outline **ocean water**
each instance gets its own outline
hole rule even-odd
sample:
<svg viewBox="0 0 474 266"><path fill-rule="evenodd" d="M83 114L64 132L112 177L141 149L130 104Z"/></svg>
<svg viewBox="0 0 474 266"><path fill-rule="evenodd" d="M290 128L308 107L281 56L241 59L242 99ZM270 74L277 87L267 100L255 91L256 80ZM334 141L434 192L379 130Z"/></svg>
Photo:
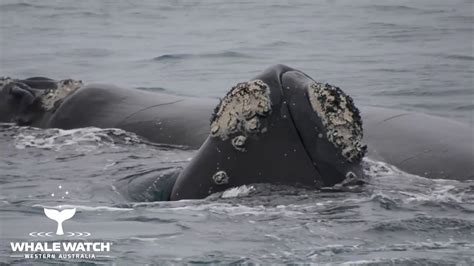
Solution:
<svg viewBox="0 0 474 266"><path fill-rule="evenodd" d="M131 265L136 264L210 264L297 263L377 265L381 264L474 265L474 181L432 180L404 173L389 165L368 159L364 161L366 175L370 177L367 184L336 191L316 191L299 188L255 184L212 195L208 199L173 202L133 202L114 191L113 180L154 172L167 167L186 164L196 151L148 144L135 135L120 130L88 128L75 130L39 129L2 124L0 130L0 262L8 264L62 263ZM340 86L354 98L357 105L372 105L410 110L443 116L473 124L474 101L473 4L472 0L366 1L228 1L220 0L198 1L34 1L0 0L0 75L21 78L40 76L81 79L86 83L109 83L121 86L166 90L176 93L204 97L222 97L234 84L251 78L270 65L281 63L300 69L317 80ZM11 252L10 241L53 241L57 238L30 237L30 232L54 232L55 222L44 216L43 207L77 208L75 216L63 224L66 232L90 232L90 236L77 239L112 242L111 250L94 259L24 259Z"/></svg>

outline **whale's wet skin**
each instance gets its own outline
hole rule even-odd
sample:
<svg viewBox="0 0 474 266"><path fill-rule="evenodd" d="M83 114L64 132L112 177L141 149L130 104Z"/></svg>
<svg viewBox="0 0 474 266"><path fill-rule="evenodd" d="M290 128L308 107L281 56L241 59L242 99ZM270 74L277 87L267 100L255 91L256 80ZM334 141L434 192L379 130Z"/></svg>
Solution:
<svg viewBox="0 0 474 266"><path fill-rule="evenodd" d="M10 241L53 241L60 238L35 237L31 232L56 232L57 223L45 216L44 208L76 209L74 216L63 223L65 236L89 231L90 236L77 239L112 242L111 251L96 259L67 260L67 262L116 263L126 265L167 262L176 263L274 263L297 262L365 264L474 264L474 181L429 179L409 174L376 160L363 159L362 170L368 177L365 184L348 184L320 190L286 186L251 184L229 189L199 200L148 202L147 190L153 183L131 198L114 185L116 180L130 180L130 187L140 186L139 178L156 177L188 164L198 151L169 145L155 145L133 134L117 129L80 128L67 130L20 127L9 124L0 125L0 262L23 264L33 261L11 256ZM245 81L270 65L283 62L304 70L316 80L338 85L354 98L357 105L376 105L440 115L472 124L472 3L468 1L410 1L393 3L301 1L300 5L284 4L263 5L259 2L195 1L107 2L87 1L35 2L5 0L0 3L0 74L17 78L44 76L56 79L81 78L87 84L99 82L162 92L164 87L172 93L221 97L238 81ZM76 88L73 81L68 89L45 94L41 106L48 110L55 109L55 102ZM242 135L228 140L236 151L246 152L250 137ZM216 171L214 182L226 183L226 176ZM418 142L400 148L418 150ZM312 101L312 108L326 108L323 104ZM128 119L135 124L137 115ZM34 260L47 264L50 260ZM223 132L216 130L219 139ZM25 121L32 117L18 117Z"/></svg>

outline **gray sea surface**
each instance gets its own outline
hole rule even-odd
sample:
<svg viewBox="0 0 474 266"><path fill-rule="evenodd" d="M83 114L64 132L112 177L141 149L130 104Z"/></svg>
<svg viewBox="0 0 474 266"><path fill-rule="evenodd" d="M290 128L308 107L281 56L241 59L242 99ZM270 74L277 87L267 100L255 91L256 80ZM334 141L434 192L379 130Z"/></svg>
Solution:
<svg viewBox="0 0 474 266"><path fill-rule="evenodd" d="M40 129L0 124L0 264L111 264L124 265L147 264L275 264L294 263L378 265L410 264L423 265L474 265L474 181L432 180L404 173L389 165L368 159L364 161L365 172L370 178L367 184L342 191L316 191L299 188L255 184L212 195L208 199L171 202L130 202L114 190L112 181L187 163L196 151L147 144L135 135L120 130L89 128L72 130ZM300 69L317 80L339 86L354 98L356 105L373 105L433 114L473 124L474 104L474 4L472 0L358 1L236 1L214 0L199 1L49 0L40 1L0 0L0 75L21 78L44 76L56 79L74 78L89 83L104 83L204 97L221 97L236 83L248 80L272 64L282 63ZM53 241L57 238L31 237L30 232L53 232L56 224L42 213L44 208L76 208L75 217L63 223L65 232L90 232L90 236L77 239L92 241L108 241L112 243L111 250L94 259L25 259L12 253L10 242L27 241Z"/></svg>

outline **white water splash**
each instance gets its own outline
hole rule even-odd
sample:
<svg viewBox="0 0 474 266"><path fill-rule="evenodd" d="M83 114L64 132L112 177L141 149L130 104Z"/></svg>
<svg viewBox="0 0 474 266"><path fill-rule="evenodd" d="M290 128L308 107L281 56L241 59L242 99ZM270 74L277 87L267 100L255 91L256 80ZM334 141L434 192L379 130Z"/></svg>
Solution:
<svg viewBox="0 0 474 266"><path fill-rule="evenodd" d="M131 144L140 143L139 137L132 133L119 129L109 128L111 129L103 129L92 127L65 130L59 129L40 129L28 127L21 127L18 134L14 138L14 144L17 149L25 149L31 147L42 149L49 149L58 151L67 146L72 146L76 145L82 149L91 150L104 145L112 145L118 141L124 144Z"/></svg>
<svg viewBox="0 0 474 266"><path fill-rule="evenodd" d="M221 197L224 198L231 198L248 196L251 193L255 191L255 189L253 186L249 186L243 185L243 186L231 188L223 192Z"/></svg>

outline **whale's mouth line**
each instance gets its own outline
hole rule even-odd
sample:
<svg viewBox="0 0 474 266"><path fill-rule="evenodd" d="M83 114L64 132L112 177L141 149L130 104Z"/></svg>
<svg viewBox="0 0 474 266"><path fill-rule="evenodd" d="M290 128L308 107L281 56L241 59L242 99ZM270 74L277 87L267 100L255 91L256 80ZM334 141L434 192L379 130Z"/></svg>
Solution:
<svg viewBox="0 0 474 266"><path fill-rule="evenodd" d="M313 161L313 159L310 152L304 143L304 140L300 131L296 125L296 123L291 112L291 110L289 113L293 123L294 123L296 131L298 135L299 139L302 144L304 150L307 156L310 160L318 175L319 175L318 178L322 178L322 174L320 170L316 161ZM323 181L318 179L319 182L317 186L324 187L324 185ZM310 104L309 100L306 96L305 103ZM287 105L288 110L289 110L289 106Z"/></svg>
<svg viewBox="0 0 474 266"><path fill-rule="evenodd" d="M312 165L315 170L317 175L318 175L316 180L319 181L316 183L318 187L323 187L324 185L321 179L322 179L322 175L320 170L317 165L317 162L313 161L311 154L307 149L307 147L305 146L303 138L301 133L297 126L287 101L283 101L287 103L282 103L284 104L286 109L293 124L297 134L300 142L307 157L312 163ZM279 74L280 92L283 98L285 95L283 87L283 76L285 73L292 72L296 72L301 73L307 76L307 75L301 72L293 70L287 70L283 71ZM305 97L307 101L307 104L310 104L308 97Z"/></svg>

